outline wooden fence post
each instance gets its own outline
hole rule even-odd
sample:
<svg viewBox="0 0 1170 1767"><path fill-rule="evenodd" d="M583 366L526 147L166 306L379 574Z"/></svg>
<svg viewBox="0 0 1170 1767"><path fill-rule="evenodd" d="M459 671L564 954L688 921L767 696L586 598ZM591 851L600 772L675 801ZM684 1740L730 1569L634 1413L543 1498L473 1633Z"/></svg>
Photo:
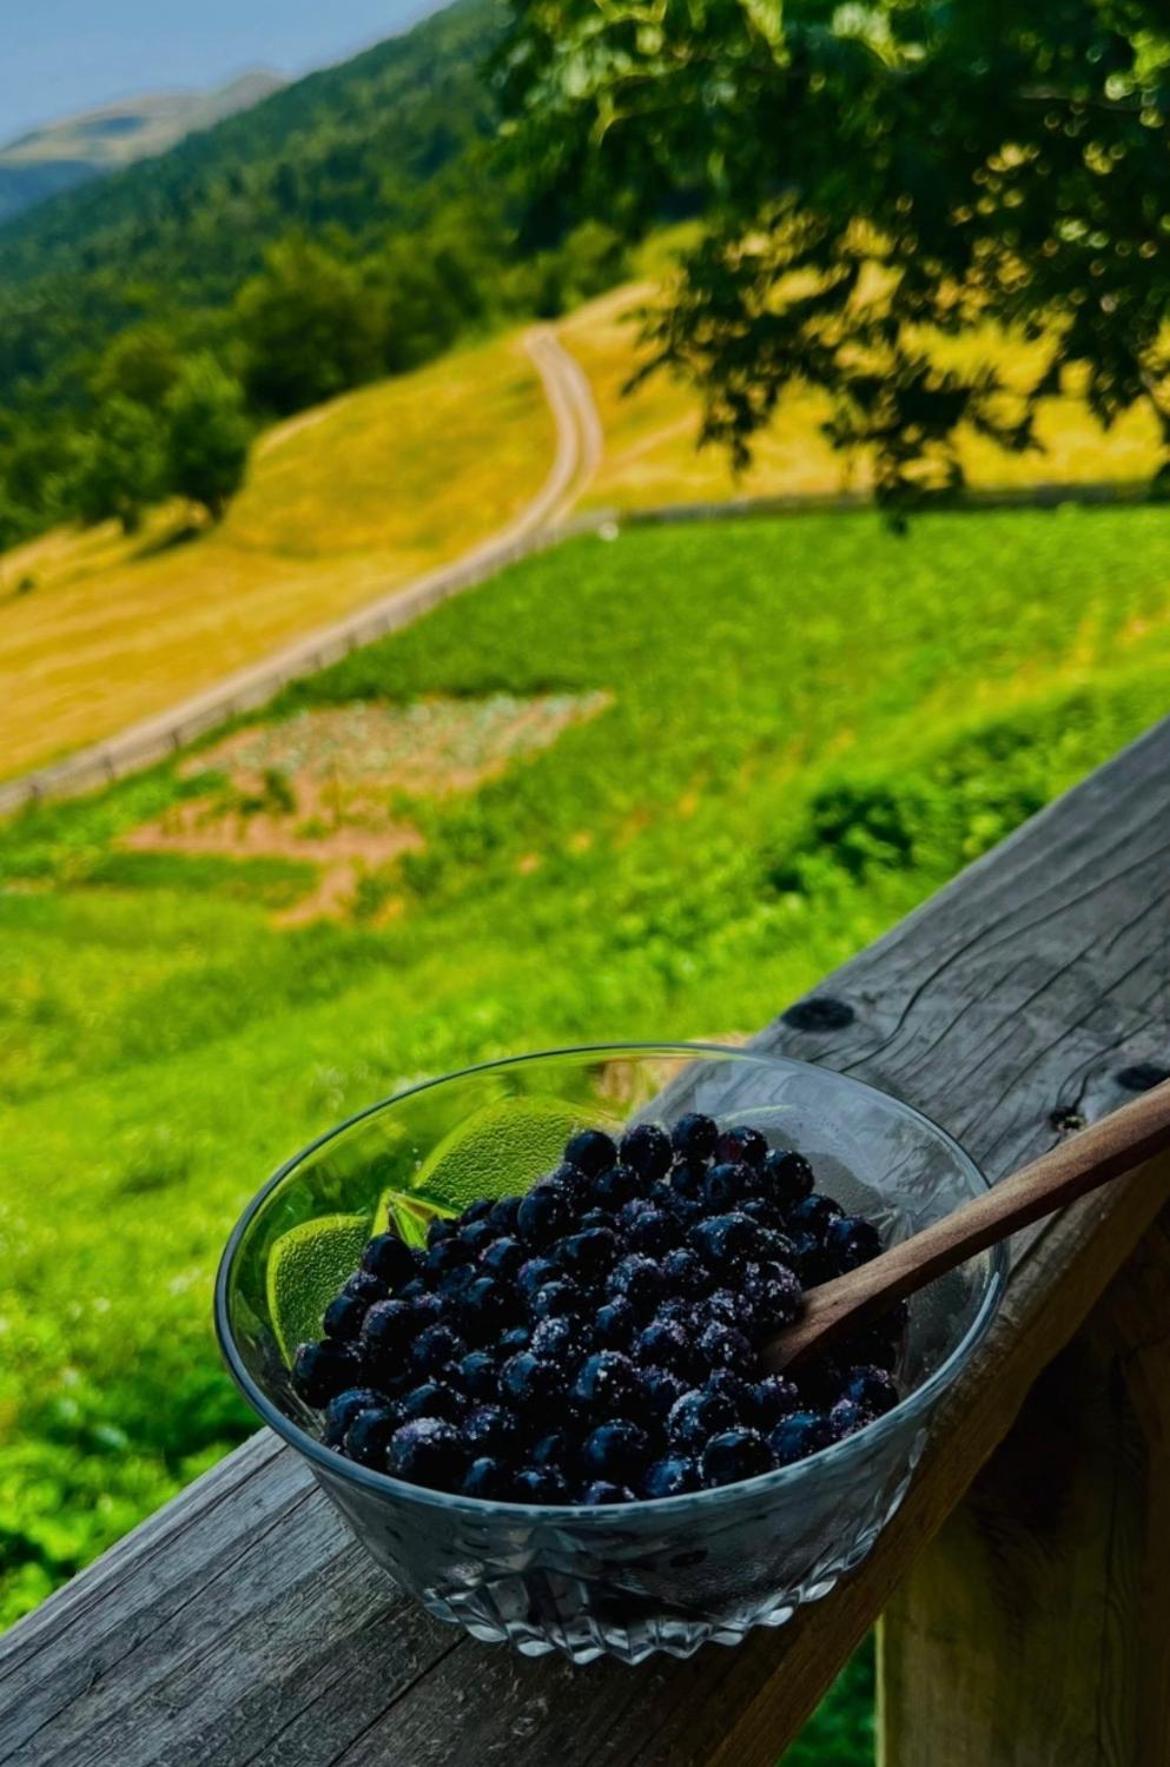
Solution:
<svg viewBox="0 0 1170 1767"><path fill-rule="evenodd" d="M882 1620L879 1649L879 1732L882 1767L1165 1767L1170 1761L1170 1214L1168 1210L1154 1224L1070 1345L1038 1380L1011 1431L933 1543L915 1561Z"/></svg>

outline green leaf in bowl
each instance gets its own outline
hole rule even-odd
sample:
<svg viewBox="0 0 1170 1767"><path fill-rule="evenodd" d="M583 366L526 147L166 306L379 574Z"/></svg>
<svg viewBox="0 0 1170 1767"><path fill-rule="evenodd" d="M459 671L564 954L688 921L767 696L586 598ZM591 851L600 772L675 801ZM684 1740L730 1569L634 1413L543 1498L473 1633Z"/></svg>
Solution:
<svg viewBox="0 0 1170 1767"><path fill-rule="evenodd" d="M298 1344L321 1337L323 1311L358 1265L370 1232L368 1216L335 1214L302 1222L286 1231L273 1245L267 1264L267 1295L270 1316L280 1351L290 1366Z"/></svg>
<svg viewBox="0 0 1170 1767"><path fill-rule="evenodd" d="M476 1200L522 1193L559 1162L566 1141L585 1121L581 1108L559 1098L533 1095L491 1103L467 1118L437 1144L420 1168L412 1184L418 1199L437 1206L439 1211L459 1212Z"/></svg>

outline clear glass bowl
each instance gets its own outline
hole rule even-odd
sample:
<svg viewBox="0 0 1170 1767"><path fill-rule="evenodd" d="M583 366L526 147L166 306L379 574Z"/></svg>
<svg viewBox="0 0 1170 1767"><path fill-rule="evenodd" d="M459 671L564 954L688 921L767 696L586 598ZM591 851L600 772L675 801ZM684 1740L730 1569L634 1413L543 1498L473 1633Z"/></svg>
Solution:
<svg viewBox="0 0 1170 1767"><path fill-rule="evenodd" d="M986 1331L1003 1291L1007 1254L998 1246L933 1285L914 1299L900 1377L906 1397L893 1411L839 1444L794 1465L738 1484L673 1498L596 1508L487 1502L420 1488L350 1462L318 1440L316 1417L292 1391L279 1325L280 1285L298 1265L272 1249L315 1234L305 1223L349 1217L357 1240L381 1227L388 1195L408 1233L426 1226L414 1203L463 1207L476 1196L525 1190L551 1163L548 1146L570 1123L618 1129L642 1116L670 1123L688 1109L758 1126L772 1145L794 1147L811 1159L819 1188L876 1222L886 1243L906 1238L986 1187L978 1168L951 1138L908 1105L828 1070L740 1050L678 1044L590 1047L495 1062L412 1088L360 1114L285 1164L250 1203L227 1244L217 1279L216 1326L229 1369L260 1417L307 1460L316 1478L367 1550L438 1617L533 1656L557 1649L579 1664L608 1653L632 1664L659 1650L685 1657L706 1641L735 1644L754 1626L784 1624L799 1604L821 1598L865 1557L906 1491L934 1407Z"/></svg>

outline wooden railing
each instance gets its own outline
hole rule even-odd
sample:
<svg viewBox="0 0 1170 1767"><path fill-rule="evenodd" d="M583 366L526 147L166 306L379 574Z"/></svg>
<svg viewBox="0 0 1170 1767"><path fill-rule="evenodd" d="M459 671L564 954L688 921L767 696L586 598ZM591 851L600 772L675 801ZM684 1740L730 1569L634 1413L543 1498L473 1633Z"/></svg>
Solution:
<svg viewBox="0 0 1170 1767"><path fill-rule="evenodd" d="M1170 1760L1170 1215L1170 1168L1155 1166L1020 1237L1006 1301L985 1345L945 1403L907 1499L866 1563L828 1598L733 1651L710 1647L685 1664L657 1658L634 1670L602 1661L582 1670L477 1644L430 1619L361 1554L293 1455L268 1434L256 1436L0 1642L0 1762L63 1767L359 1767L506 1762L509 1767L710 1762L771 1767L850 1652L882 1613L879 1730L888 1767L1133 1767ZM1170 1059L1170 723L1164 724L1007 841L762 1034L762 1046L858 1074L917 1103L953 1131L996 1178L1164 1075Z"/></svg>

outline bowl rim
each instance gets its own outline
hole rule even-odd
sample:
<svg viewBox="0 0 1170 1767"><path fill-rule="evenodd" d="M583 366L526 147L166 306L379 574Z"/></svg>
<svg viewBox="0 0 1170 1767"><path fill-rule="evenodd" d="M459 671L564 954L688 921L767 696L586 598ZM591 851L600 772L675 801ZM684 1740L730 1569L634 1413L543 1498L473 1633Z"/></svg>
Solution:
<svg viewBox="0 0 1170 1767"><path fill-rule="evenodd" d="M251 1375L234 1341L228 1305L229 1287L236 1255L251 1224L280 1183L319 1149L366 1119L423 1092L480 1074L556 1059L660 1055L728 1057L797 1073L809 1073L880 1100L882 1105L930 1132L983 1189L992 1187L979 1165L954 1137L918 1108L865 1081L823 1065L744 1046L670 1040L632 1040L560 1047L495 1058L409 1085L366 1106L310 1141L278 1167L249 1201L232 1230L220 1258L214 1287L214 1328L230 1376L263 1422L325 1476L356 1485L374 1495L482 1521L495 1515L530 1525L575 1525L611 1529L624 1520L634 1524L644 1516L664 1519L711 1510L732 1500L776 1494L807 1477L809 1469L827 1470L865 1445L873 1446L925 1411L968 1360L988 1330L1002 1300L1008 1272L1007 1244L1002 1240L987 1249L988 1276L981 1302L965 1333L933 1372L890 1410L845 1439L789 1465L740 1481L663 1498L638 1498L609 1505L535 1504L477 1498L418 1485L355 1463L317 1439L277 1407Z"/></svg>

